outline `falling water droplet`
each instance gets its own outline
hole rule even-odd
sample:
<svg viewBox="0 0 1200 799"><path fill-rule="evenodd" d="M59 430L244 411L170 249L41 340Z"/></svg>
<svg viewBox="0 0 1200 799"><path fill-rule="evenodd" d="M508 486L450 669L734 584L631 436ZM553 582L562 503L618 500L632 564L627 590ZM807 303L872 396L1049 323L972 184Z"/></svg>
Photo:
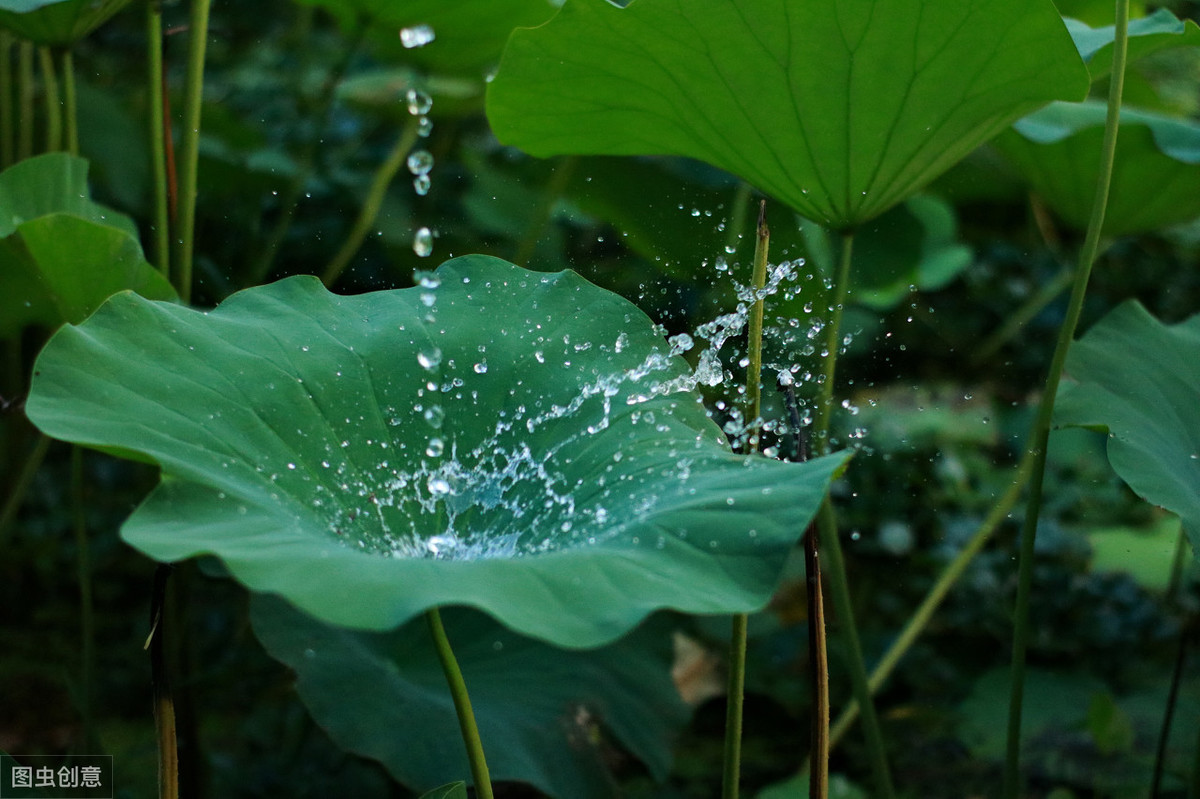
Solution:
<svg viewBox="0 0 1200 799"><path fill-rule="evenodd" d="M426 174L415 176L413 183L414 192L420 196L424 196L427 195L431 187L431 178Z"/></svg>
<svg viewBox="0 0 1200 799"><path fill-rule="evenodd" d="M432 155L428 150L422 149L418 149L409 154L406 161L407 166L410 172L415 175L424 175L431 171L434 164L434 159Z"/></svg>
<svg viewBox="0 0 1200 799"><path fill-rule="evenodd" d="M426 45L433 41L436 37L434 29L425 23L413 26L404 28L400 30L399 35L403 46L407 49L411 49L421 47Z"/></svg>
<svg viewBox="0 0 1200 799"><path fill-rule="evenodd" d="M434 438L429 440L425 453L428 457L440 457L444 451L444 443L442 439L438 438Z"/></svg>
<svg viewBox="0 0 1200 799"><path fill-rule="evenodd" d="M421 257L427 257L432 253L433 245L433 235L428 227L420 227L414 235L413 244L413 249L416 254Z"/></svg>
<svg viewBox="0 0 1200 799"><path fill-rule="evenodd" d="M407 105L409 113L414 116L421 116L427 114L431 108L432 104L432 98L426 93L417 89L409 89L406 94Z"/></svg>
<svg viewBox="0 0 1200 799"><path fill-rule="evenodd" d="M432 346L426 350L419 351L417 357L419 364L425 369L430 370L435 368L441 363L442 357L442 353L440 349L435 346Z"/></svg>

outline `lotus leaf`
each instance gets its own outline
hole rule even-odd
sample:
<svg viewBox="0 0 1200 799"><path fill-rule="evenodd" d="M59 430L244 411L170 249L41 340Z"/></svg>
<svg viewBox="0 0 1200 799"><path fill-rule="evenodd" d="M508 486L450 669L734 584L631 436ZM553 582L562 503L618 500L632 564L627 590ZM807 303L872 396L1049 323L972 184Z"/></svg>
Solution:
<svg viewBox="0 0 1200 799"><path fill-rule="evenodd" d="M323 621L364 629L391 629L433 606L458 604L482 608L517 631L567 646L594 646L617 638L658 607L708 614L749 611L766 604L790 548L819 505L841 455L797 465L733 454L695 392L695 378L635 306L569 272L541 275L483 255L449 260L414 288L339 297L304 275L240 292L209 313L121 293L80 326L61 328L38 358L27 413L48 435L159 463L163 481L122 528L125 540L162 562L213 552L252 590L278 593Z"/></svg>
<svg viewBox="0 0 1200 799"><path fill-rule="evenodd" d="M541 157L557 154L673 154L693 157L733 172L817 222L838 229L853 228L900 202L1013 121L1054 99L1083 100L1089 83L1087 72L1053 4L1045 0L981 0L970 3L929 3L924 0L831 3L826 0L638 0L621 10L605 0L570 0L547 25L514 31L487 96L487 114L498 139Z"/></svg>
<svg viewBox="0 0 1200 799"><path fill-rule="evenodd" d="M0 27L8 28L23 37L42 45L60 46L71 45L98 27L128 4L130 0L0 0Z"/></svg>

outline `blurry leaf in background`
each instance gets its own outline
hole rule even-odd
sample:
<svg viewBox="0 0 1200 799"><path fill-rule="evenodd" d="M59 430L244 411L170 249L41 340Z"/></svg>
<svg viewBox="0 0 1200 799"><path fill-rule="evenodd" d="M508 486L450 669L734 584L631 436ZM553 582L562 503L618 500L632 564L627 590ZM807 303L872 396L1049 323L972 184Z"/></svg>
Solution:
<svg viewBox="0 0 1200 799"><path fill-rule="evenodd" d="M1128 47L1127 62L1131 64L1144 57L1159 51L1176 47L1200 45L1200 27L1192 20L1181 21L1168 10L1164 8L1147 17L1130 21L1128 27ZM1115 34L1115 26L1093 28L1082 21L1067 18L1065 22L1093 80L1109 75L1112 67L1112 45Z"/></svg>
<svg viewBox="0 0 1200 799"><path fill-rule="evenodd" d="M571 0L547 26L515 31L487 97L488 118L499 139L541 157L558 154L683 155L726 169L820 224L837 229L855 228L913 193L1014 120L1054 99L1083 99L1089 78L1053 4L1039 0L999 0L932 7L920 0L898 0L853 6L816 0L786 3L770 0L735 5L719 0L699 0L687 4L642 0L620 10L604 0Z"/></svg>
<svg viewBox="0 0 1200 799"><path fill-rule="evenodd" d="M297 277L234 294L211 313L120 295L80 327L63 327L40 355L26 413L47 434L162 465L163 481L121 529L124 539L158 560L171 562L203 553L217 554L237 578L255 590L278 593L320 619L361 629L390 629L436 605L475 605L520 632L568 646L594 646L616 639L659 607L699 613L746 612L766 605L793 543L815 512L845 454L795 464L735 454L699 400L692 373L635 305L568 272L541 275L484 255L448 261L414 288L349 296L331 295L315 278Z"/></svg>
<svg viewBox="0 0 1200 799"><path fill-rule="evenodd" d="M1108 458L1114 470L1140 497L1179 515L1194 552L1200 551L1200 403L1200 315L1170 327L1157 321L1137 301L1127 301L1108 314L1071 347L1065 370L1073 382L1065 383L1056 404L1055 423L1108 431Z"/></svg>
<svg viewBox="0 0 1200 799"><path fill-rule="evenodd" d="M90 200L87 184L88 162L59 152L25 160L0 173L0 339L16 335L27 325L36 324L52 328L66 322L79 323L112 295L128 288L152 299L173 300L176 294L164 278L145 260L132 220Z"/></svg>
<svg viewBox="0 0 1200 799"><path fill-rule="evenodd" d="M1200 216L1200 124L1124 107L1121 112L1115 164L1103 232L1110 236L1147 232ZM1081 230L1087 227L1095 190L1106 110L1105 102L1090 101L1083 103L1055 103L1023 119L995 139L994 145L1022 172L1038 194L1061 218Z"/></svg>
<svg viewBox="0 0 1200 799"><path fill-rule="evenodd" d="M466 682L493 780L526 782L563 799L604 799L615 794L609 767L615 755L612 739L639 759L657 779L664 779L670 766L673 740L689 715L671 680L672 647L670 626L661 618L652 619L624 638L599 650L574 651L558 649L513 633L478 611L447 607L441 614ZM268 651L297 674L297 690L315 720L344 749L380 761L397 780L418 790L471 776L453 706L425 619L418 619L390 633L358 632L323 624L274 597L253 595L251 615L255 633Z"/></svg>
<svg viewBox="0 0 1200 799"><path fill-rule="evenodd" d="M1158 592L1165 592L1169 585L1180 532L1180 521L1176 516L1165 515L1149 528L1123 527L1099 528L1087 531L1087 536L1092 548L1091 570L1098 573L1128 573L1143 588Z"/></svg>
<svg viewBox="0 0 1200 799"><path fill-rule="evenodd" d="M419 799L469 799L465 782L460 781L438 787L422 795Z"/></svg>
<svg viewBox="0 0 1200 799"><path fill-rule="evenodd" d="M71 45L98 27L128 4L130 0L0 0L0 27L7 28L41 45L60 46Z"/></svg>

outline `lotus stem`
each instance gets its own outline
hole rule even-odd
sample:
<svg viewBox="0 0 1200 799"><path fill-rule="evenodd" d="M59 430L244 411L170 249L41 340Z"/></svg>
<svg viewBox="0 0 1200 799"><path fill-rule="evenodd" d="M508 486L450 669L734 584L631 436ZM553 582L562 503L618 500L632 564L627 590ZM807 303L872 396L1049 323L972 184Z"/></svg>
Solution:
<svg viewBox="0 0 1200 799"><path fill-rule="evenodd" d="M469 762L476 794L481 799L494 799L490 778L479 733L464 679L444 629L437 607L428 609L426 616L437 654L443 668L454 704Z"/></svg>
<svg viewBox="0 0 1200 799"><path fill-rule="evenodd" d="M14 520L35 475L42 463L49 447L50 439L43 434L38 433L37 440L24 465L13 484L12 489L0 511L0 552L7 547L9 525Z"/></svg>
<svg viewBox="0 0 1200 799"><path fill-rule="evenodd" d="M27 40L21 40L18 46L18 63L17 67L18 91L18 135L16 160L20 161L30 157L33 153L34 125L34 83L33 70L34 44Z"/></svg>
<svg viewBox="0 0 1200 799"><path fill-rule="evenodd" d="M1069 348L1079 321L1090 275L1099 247L1114 164L1128 40L1128 0L1117 0L1112 72L1100 166L1091 215L1084 243L1081 250L1066 316L1060 330L1027 448L1034 455L1027 508L1022 528L1017 593L1015 605L1010 698L1003 798L1016 799L1020 791L1020 764L1021 726L1027 646L1030 633L1029 606L1035 555L1035 542L1041 502L1049 432L1056 395Z"/></svg>
<svg viewBox="0 0 1200 799"><path fill-rule="evenodd" d="M878 798L891 799L894 795L882 734L872 700L860 641L855 623L844 558L839 538L836 516L831 500L827 494L818 512L817 527L821 542L826 548L830 593L840 624L853 694L863 716L863 726ZM821 376L824 382L820 385L814 417L812 438L817 454L828 454L831 448L830 433L837 359L841 344L841 321L849 293L849 281L853 247L853 233L846 233L843 238L843 246L830 304L831 318L826 329Z"/></svg>
<svg viewBox="0 0 1200 799"><path fill-rule="evenodd" d="M327 288L334 284L363 244L370 229L374 226L390 183L404 163L406 157L418 138L418 124L416 119L412 119L406 125L389 155L376 171L360 212L344 243L323 271L321 280Z"/></svg>
<svg viewBox="0 0 1200 799"><path fill-rule="evenodd" d="M80 701L85 746L90 750L94 742L94 731L92 721L92 695L95 667L95 632L91 565L85 515L85 486L82 448L76 445L72 447L71 466L71 500L72 524L76 549L77 573L80 595L81 623L81 678Z"/></svg>
<svg viewBox="0 0 1200 799"><path fill-rule="evenodd" d="M69 46L61 52L61 63L63 86L63 120L65 129L66 145L67 152L75 157L79 155L77 104L76 87L73 51Z"/></svg>
<svg viewBox="0 0 1200 799"><path fill-rule="evenodd" d="M190 303L193 275L195 216L197 196L198 161L206 48L211 0L192 0L189 23L189 44L181 141L180 183L174 244L176 248L172 260L176 268L176 289L184 304Z"/></svg>
<svg viewBox="0 0 1200 799"><path fill-rule="evenodd" d="M153 256L155 265L166 280L171 281L170 254L170 216L166 155L166 129L164 109L164 93L162 7L160 0L150 0L146 3L147 75L147 120L153 190Z"/></svg>
<svg viewBox="0 0 1200 799"><path fill-rule="evenodd" d="M748 615L740 613L732 617L723 766L722 799L737 799L739 792L741 744L743 721ZM751 429L747 451L752 454L758 450L760 439L758 429L761 410L761 362L763 327L763 298L761 293L765 285L769 253L769 229L765 220L765 201L761 201L759 210L753 266L752 287L756 298L751 308L748 331L749 361L746 376L747 423Z"/></svg>
<svg viewBox="0 0 1200 799"><path fill-rule="evenodd" d="M39 65L42 75L45 107L46 135L46 143L45 148L47 152L56 152L62 149L62 119L63 113L55 67L52 53L49 47L41 46L38 50Z"/></svg>
<svg viewBox="0 0 1200 799"><path fill-rule="evenodd" d="M166 626L168 581L173 568L168 564L160 564L155 571L151 600L150 633L145 646L150 650L159 768L158 773L159 799L179 799L179 767L174 704L169 680L164 636Z"/></svg>

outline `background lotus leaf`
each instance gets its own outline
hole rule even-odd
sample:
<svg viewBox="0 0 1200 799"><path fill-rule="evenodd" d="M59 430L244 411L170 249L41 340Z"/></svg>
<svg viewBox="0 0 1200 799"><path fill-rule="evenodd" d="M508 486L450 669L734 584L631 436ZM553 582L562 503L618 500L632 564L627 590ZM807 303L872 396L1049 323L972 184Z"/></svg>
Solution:
<svg viewBox="0 0 1200 799"><path fill-rule="evenodd" d="M1108 430L1108 459L1117 473L1138 495L1179 515L1194 552L1200 551L1200 405L1200 315L1170 327L1160 324L1136 301L1129 301L1117 307L1070 348L1066 370L1075 383L1065 385L1056 404L1056 423Z"/></svg>
<svg viewBox="0 0 1200 799"><path fill-rule="evenodd" d="M1192 20L1181 21L1166 8L1155 11L1151 16L1131 20L1128 25L1128 63L1132 63L1141 58L1166 49L1200 44L1200 27ZM1093 28L1078 20L1068 18L1065 22L1093 80L1109 75L1112 67L1112 45L1115 34L1115 26Z"/></svg>
<svg viewBox="0 0 1200 799"><path fill-rule="evenodd" d="M130 0L0 0L0 27L5 27L39 44L63 46L72 44L85 36L127 5Z"/></svg>
<svg viewBox="0 0 1200 799"><path fill-rule="evenodd" d="M214 553L251 589L279 593L321 620L358 628L389 629L436 605L461 604L482 608L520 632L572 647L611 642L660 606L704 614L746 611L766 604L789 550L815 511L842 456L794 464L734 455L701 404L685 360L672 355L648 318L631 303L568 272L540 275L483 255L447 261L416 288L342 297L327 292L314 277L298 277L235 294L210 313L118 294L80 327L62 327L38 359L26 413L46 434L161 463L164 480L123 527L123 538L156 559L168 561Z"/></svg>
<svg viewBox="0 0 1200 799"><path fill-rule="evenodd" d="M1200 124L1124 107L1121 112L1116 158L1103 231L1110 236L1146 232L1200 216ZM995 140L996 147L1020 170L1042 198L1064 220L1081 229L1086 228L1093 201L1099 165L1106 109L1104 102L1092 101L1081 103L1055 103L1023 119Z"/></svg>
<svg viewBox="0 0 1200 799"><path fill-rule="evenodd" d="M603 0L570 0L547 25L514 32L488 93L487 114L498 139L541 157L557 154L674 154L695 157L734 173L815 221L834 228L853 228L906 198L1014 120L1054 99L1084 99L1090 79L1053 4L1040 0L985 0L968 4L930 4L921 0L839 3L822 0L756 0L732 4L724 0L638 0L623 10Z"/></svg>
<svg viewBox="0 0 1200 799"><path fill-rule="evenodd" d="M583 652L562 650L515 634L479 612L452 608L441 613L466 681L493 780L527 782L552 795L572 799L603 799L615 793L606 758L613 750L613 740L642 761L657 778L663 779L670 764L672 740L689 715L671 680L672 644L670 625L655 617L613 645ZM388 633L364 633L322 624L274 597L254 596L251 615L255 633L270 653L296 672L296 688L313 717L343 749L380 761L397 780L420 791L458 779L470 781L470 774L446 680L423 618Z"/></svg>
<svg viewBox="0 0 1200 799"><path fill-rule="evenodd" d="M155 299L175 299L173 287L145 260L133 223L127 218L90 200L87 185L87 162L58 152L25 160L0 173L0 339L16 335L29 323L50 327L83 320L112 294L128 288Z"/></svg>

